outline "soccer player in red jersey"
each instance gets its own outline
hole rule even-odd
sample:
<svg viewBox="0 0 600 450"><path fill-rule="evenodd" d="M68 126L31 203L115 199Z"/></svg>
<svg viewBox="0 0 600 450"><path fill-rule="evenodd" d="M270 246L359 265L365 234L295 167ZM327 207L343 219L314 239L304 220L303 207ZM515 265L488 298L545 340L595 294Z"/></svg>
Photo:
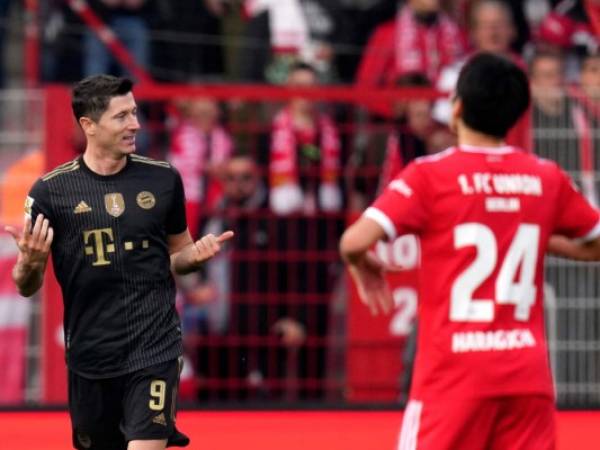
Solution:
<svg viewBox="0 0 600 450"><path fill-rule="evenodd" d="M408 233L420 235L422 249L420 277L418 342L413 383L398 445L398 450L551 449L555 447L554 395L544 329L543 306L543 263L546 250L583 259L596 259L600 253L600 214L583 197L556 164L505 145L503 138L529 106L528 79L521 69L503 57L484 53L474 56L461 71L452 108L452 125L460 144L441 153L417 159L403 170L357 221L343 235L339 247L364 303L375 313L391 309L392 301L383 276L384 268L369 250L376 241ZM551 235L561 235L553 245L549 250Z"/></svg>

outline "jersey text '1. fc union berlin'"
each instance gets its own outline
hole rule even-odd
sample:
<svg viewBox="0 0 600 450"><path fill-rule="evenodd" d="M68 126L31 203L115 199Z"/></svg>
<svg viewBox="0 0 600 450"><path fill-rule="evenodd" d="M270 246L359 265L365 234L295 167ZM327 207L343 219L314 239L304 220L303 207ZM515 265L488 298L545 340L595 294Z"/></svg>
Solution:
<svg viewBox="0 0 600 450"><path fill-rule="evenodd" d="M390 239L405 233L420 235L422 250L420 277L418 339L412 396L425 401L443 395L464 398L479 398L506 395L537 394L554 396L545 340L543 309L543 261L549 238L553 233L575 238L592 238L600 235L599 216L556 164L510 147L484 148L462 146L418 159L397 176L364 215L380 224Z"/></svg>
<svg viewBox="0 0 600 450"><path fill-rule="evenodd" d="M33 187L27 200L26 209L34 219L40 213L47 217L55 232L51 250L56 275L63 292L65 341L68 367L76 373L92 378L112 377L177 358L182 352L180 323L175 307L175 285L171 273L167 236L186 231L183 188L179 174L167 163L131 154L124 168L114 175L102 176L90 170L81 157L63 165L39 179Z"/></svg>

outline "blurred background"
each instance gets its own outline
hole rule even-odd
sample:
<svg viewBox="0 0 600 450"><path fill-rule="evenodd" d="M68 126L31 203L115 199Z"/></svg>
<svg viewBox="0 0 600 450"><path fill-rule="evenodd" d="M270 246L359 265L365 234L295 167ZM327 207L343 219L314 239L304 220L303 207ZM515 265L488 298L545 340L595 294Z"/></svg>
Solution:
<svg viewBox="0 0 600 450"><path fill-rule="evenodd" d="M72 117L69 95L72 83L90 74L109 73L133 77L143 128L137 140L139 154L170 161L182 174L186 191L188 222L194 236L234 229L237 238L199 273L178 278L178 305L183 325L186 353L180 395L187 406L313 405L403 407L410 386L418 299L419 241L409 234L374 249L383 260L404 269L390 275L396 308L388 317L372 317L358 300L338 258L337 245L342 229L364 210L395 173L416 157L441 151L455 142L448 128L449 98L464 60L477 51L492 51L513 59L531 75L532 110L511 132L510 143L558 162L574 179L591 202L598 205L600 141L597 125L600 118L600 5L599 1L489 0L0 0L0 223L21 225L25 195L38 176L83 151L84 140ZM27 301L17 295L9 274L17 253L10 235L0 233L0 405L11 408L65 405L66 381L62 336L62 299L54 278L48 276L42 293ZM544 297L551 362L555 378L558 407L565 409L591 409L600 407L600 265L569 262L548 257Z"/></svg>

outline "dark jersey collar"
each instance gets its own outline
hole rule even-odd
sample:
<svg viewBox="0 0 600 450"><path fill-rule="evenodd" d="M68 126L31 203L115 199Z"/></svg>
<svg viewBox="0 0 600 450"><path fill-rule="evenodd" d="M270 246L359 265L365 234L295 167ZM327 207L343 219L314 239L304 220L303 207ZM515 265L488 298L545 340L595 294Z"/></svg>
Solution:
<svg viewBox="0 0 600 450"><path fill-rule="evenodd" d="M127 172L132 164L130 155L126 155L126 163L124 167L118 172L113 174L107 175L102 175L95 172L89 168L86 164L82 154L78 159L81 168L83 172L99 180L109 181L117 179L123 176L123 174Z"/></svg>

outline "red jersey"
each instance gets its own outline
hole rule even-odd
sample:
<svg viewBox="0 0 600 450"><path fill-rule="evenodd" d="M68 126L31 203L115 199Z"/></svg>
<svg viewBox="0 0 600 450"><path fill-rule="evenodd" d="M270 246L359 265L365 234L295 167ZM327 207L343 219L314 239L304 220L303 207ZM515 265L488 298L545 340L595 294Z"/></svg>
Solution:
<svg viewBox="0 0 600 450"><path fill-rule="evenodd" d="M396 177L364 215L382 226L389 238L408 233L415 233L421 238L422 256L419 284L418 341L411 397L431 400L442 395L464 398L479 398L503 395L540 394L554 397L545 337L543 310L543 286L544 256L550 235L556 233L575 238L592 239L600 234L600 215L575 188L566 174L554 163L520 151L512 147L484 148L462 146L417 159Z"/></svg>

